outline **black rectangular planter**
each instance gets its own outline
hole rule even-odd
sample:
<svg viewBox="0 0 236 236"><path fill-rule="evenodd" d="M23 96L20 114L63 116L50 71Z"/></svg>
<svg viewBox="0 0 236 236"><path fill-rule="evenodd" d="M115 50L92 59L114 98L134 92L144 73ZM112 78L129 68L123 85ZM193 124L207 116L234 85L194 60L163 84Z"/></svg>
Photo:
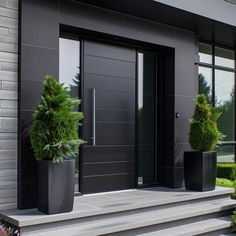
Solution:
<svg viewBox="0 0 236 236"><path fill-rule="evenodd" d="M216 162L217 156L216 152L206 152L190 151L184 153L184 169L185 187L187 190L200 191L210 191L215 189L216 173Z"/></svg>
<svg viewBox="0 0 236 236"><path fill-rule="evenodd" d="M68 212L72 211L73 207L74 198L75 178L75 160L66 160L62 163L53 163L50 161L38 161L38 210L44 213L48 214L52 214Z"/></svg>

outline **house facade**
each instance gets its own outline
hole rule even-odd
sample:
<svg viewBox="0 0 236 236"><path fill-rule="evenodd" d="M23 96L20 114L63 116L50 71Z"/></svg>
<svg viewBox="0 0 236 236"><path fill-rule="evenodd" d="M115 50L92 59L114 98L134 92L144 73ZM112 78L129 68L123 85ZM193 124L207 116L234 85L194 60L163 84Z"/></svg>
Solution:
<svg viewBox="0 0 236 236"><path fill-rule="evenodd" d="M29 131L32 121L32 114L39 101L45 75L50 74L69 87L71 97L83 99L79 109L84 112L84 119L79 128L80 135L87 142L80 150L76 168L76 195L147 187L160 185L175 188L184 187L183 169L183 152L189 150L188 137L189 121L194 109L193 100L197 93L205 93L209 101L223 113L219 125L222 132L227 135L223 146L218 150L219 160L234 161L235 129L234 103L236 26L236 6L233 1L216 0L218 1L205 0L200 4L196 1L154 1L148 0L128 1L95 1L91 0L81 1L69 0L33 1L1 0L0 5L0 74L1 85L0 100L1 130L0 203L4 208L15 207L26 209L36 207L37 176L36 163L29 139Z"/></svg>

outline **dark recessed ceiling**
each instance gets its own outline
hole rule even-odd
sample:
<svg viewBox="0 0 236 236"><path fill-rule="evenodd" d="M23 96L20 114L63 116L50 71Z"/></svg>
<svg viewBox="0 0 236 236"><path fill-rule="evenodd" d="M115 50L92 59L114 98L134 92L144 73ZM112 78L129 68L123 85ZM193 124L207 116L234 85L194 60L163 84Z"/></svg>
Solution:
<svg viewBox="0 0 236 236"><path fill-rule="evenodd" d="M225 1L236 5L236 0L225 0Z"/></svg>

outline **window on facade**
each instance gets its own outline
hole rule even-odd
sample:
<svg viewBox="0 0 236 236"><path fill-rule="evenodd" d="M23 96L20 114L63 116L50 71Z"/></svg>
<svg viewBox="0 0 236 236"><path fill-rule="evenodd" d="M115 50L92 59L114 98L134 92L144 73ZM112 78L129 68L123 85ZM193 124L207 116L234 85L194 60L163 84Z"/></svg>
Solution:
<svg viewBox="0 0 236 236"><path fill-rule="evenodd" d="M64 38L60 38L59 41L59 80L62 84L63 82L66 87L68 87L71 98L76 98L74 99L80 98L80 42L81 41ZM77 157L76 159L75 188L75 192L79 192L79 161ZM80 108L78 107L74 109L78 110Z"/></svg>
<svg viewBox="0 0 236 236"><path fill-rule="evenodd" d="M200 66L199 69L199 93L202 93L206 95L208 102L212 103L212 68L209 68Z"/></svg>
<svg viewBox="0 0 236 236"><path fill-rule="evenodd" d="M215 65L225 67L234 69L235 68L235 64L234 51L224 49L217 47L215 47Z"/></svg>
<svg viewBox="0 0 236 236"><path fill-rule="evenodd" d="M219 47L215 47L207 44L199 43L199 66L198 70L199 86L199 93L204 93L209 101L215 106L218 111L222 112L218 125L219 130L225 135L224 142L222 146L218 148L218 162L234 162L235 160L235 112L234 104L235 96L235 51L226 49Z"/></svg>
<svg viewBox="0 0 236 236"><path fill-rule="evenodd" d="M205 63L213 64L212 63L212 46L210 45L201 43L200 45L199 43L199 54L200 62Z"/></svg>

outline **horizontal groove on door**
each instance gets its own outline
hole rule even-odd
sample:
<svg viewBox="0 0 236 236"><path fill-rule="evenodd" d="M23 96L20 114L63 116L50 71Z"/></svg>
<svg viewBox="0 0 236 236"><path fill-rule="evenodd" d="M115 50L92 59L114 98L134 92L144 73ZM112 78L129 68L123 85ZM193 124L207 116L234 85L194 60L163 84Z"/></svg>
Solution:
<svg viewBox="0 0 236 236"><path fill-rule="evenodd" d="M105 92L119 95L119 96L123 94L129 94L131 96L135 96L135 91L130 92L130 91L119 90L111 89L97 89L96 92L101 92L103 94ZM95 88L96 90L96 87L92 87Z"/></svg>
<svg viewBox="0 0 236 236"><path fill-rule="evenodd" d="M128 124L122 123L124 124L114 123L97 123L96 121L96 141L97 139L96 145L134 145L135 143L135 124ZM85 124L84 122L84 129L87 129L88 132L84 135L84 138L88 143L91 138L92 131L91 126L87 121Z"/></svg>
<svg viewBox="0 0 236 236"><path fill-rule="evenodd" d="M112 75L109 75L101 73L98 74L93 72L88 72L88 71L84 73L84 75L85 77L89 75L93 75L105 78L110 78L119 79L130 80L135 82L135 76L131 77L122 76L114 75L110 76Z"/></svg>
<svg viewBox="0 0 236 236"><path fill-rule="evenodd" d="M117 174L124 173L133 173L135 170L135 163L133 162L116 162L114 163L103 163L101 166L101 163L92 163L88 165L86 164L84 164L83 171L84 176L103 175Z"/></svg>
<svg viewBox="0 0 236 236"><path fill-rule="evenodd" d="M118 109L131 110L135 110L135 96L134 94L118 92L110 91L102 91L96 90L96 109L100 108L111 109ZM84 98L83 103L84 105L87 109L92 107L92 103L91 94L92 88L88 88L90 89L85 89L84 94Z"/></svg>
<svg viewBox="0 0 236 236"><path fill-rule="evenodd" d="M107 164L122 163L126 163L131 162L129 163L133 163L136 161L131 160L129 161L108 161L94 162L84 162L85 165L89 165L100 164Z"/></svg>
<svg viewBox="0 0 236 236"><path fill-rule="evenodd" d="M90 193L103 192L119 190L128 189L134 188L134 182L135 174L133 173L126 174L124 173L125 174L113 175L96 176L92 176L85 178L83 178L82 181L83 185L87 187L84 189L84 193Z"/></svg>
<svg viewBox="0 0 236 236"><path fill-rule="evenodd" d="M136 67L135 63L126 62L122 61L107 59L94 57L85 55L84 58L84 73L88 72L98 74L104 74L104 72L106 72L105 74L111 76L117 76L124 77L133 78L135 77L135 73ZM90 65L89 67L86 65Z"/></svg>
<svg viewBox="0 0 236 236"><path fill-rule="evenodd" d="M135 122L135 112L132 110L123 110L107 109L100 108L96 109L96 120L99 122L115 122L119 123L126 122L130 123L131 122ZM91 122L92 120L92 113L91 109L85 109L85 111L86 115L83 122Z"/></svg>
<svg viewBox="0 0 236 236"><path fill-rule="evenodd" d="M106 124L134 124L135 126L135 122L121 121L104 121L96 120L96 125L97 123ZM84 123L89 123L92 121L84 121Z"/></svg>
<svg viewBox="0 0 236 236"><path fill-rule="evenodd" d="M85 45L84 46L84 50L86 55L92 55L100 57L104 57L113 58L119 60L125 60L130 61L135 63L136 59L136 56L133 49L125 48L127 47L122 47L114 45L108 45L104 43L99 43L90 41L86 41Z"/></svg>
<svg viewBox="0 0 236 236"><path fill-rule="evenodd" d="M127 161L134 161L135 146L130 146L126 145L122 146L118 145L113 145L111 146L106 145L102 146L84 146L83 149L84 161L85 163L92 162L90 163L97 162L108 162ZM96 158L94 158L94 155L96 155Z"/></svg>
<svg viewBox="0 0 236 236"><path fill-rule="evenodd" d="M92 178L97 177L112 176L119 176L130 175L134 175L134 173L129 173L131 172L127 173L119 173L109 174L95 175L84 176L83 178Z"/></svg>
<svg viewBox="0 0 236 236"><path fill-rule="evenodd" d="M102 108L96 108L96 110L100 111L98 110L107 111L120 111L118 112L123 111L135 112L135 110L133 110L127 109L129 110L123 109L119 109L113 108L115 109L109 108L110 109ZM85 110L87 110L86 108Z"/></svg>
<svg viewBox="0 0 236 236"><path fill-rule="evenodd" d="M94 74L85 74L86 82L86 86L89 88L95 88L96 90L121 91L131 93L135 93L135 80L133 79L121 78L123 77L118 78L113 76L106 76ZM106 84L106 85L104 88L104 84Z"/></svg>
<svg viewBox="0 0 236 236"><path fill-rule="evenodd" d="M90 146L86 146L86 144L84 144L83 147L87 147L88 149L88 147L92 149L97 148L106 147L104 148L113 147L135 147L134 143L133 145L120 144L108 145L102 145Z"/></svg>
<svg viewBox="0 0 236 236"><path fill-rule="evenodd" d="M135 62L123 59L109 57L107 56L108 57L104 56L100 56L89 54L88 55L87 53L83 55L88 56L89 56L97 58L107 59L117 61L125 62L129 63L133 63L134 65Z"/></svg>

